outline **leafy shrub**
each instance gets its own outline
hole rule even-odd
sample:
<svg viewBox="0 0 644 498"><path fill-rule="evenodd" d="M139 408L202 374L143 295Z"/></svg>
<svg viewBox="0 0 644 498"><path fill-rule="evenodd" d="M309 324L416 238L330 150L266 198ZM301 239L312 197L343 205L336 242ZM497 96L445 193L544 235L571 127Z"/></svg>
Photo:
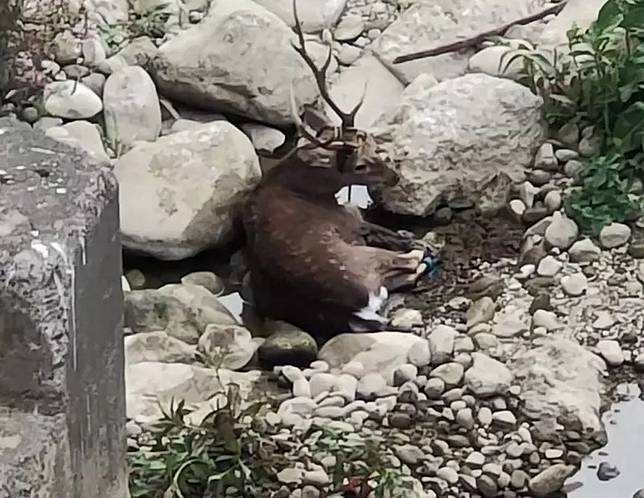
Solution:
<svg viewBox="0 0 644 498"><path fill-rule="evenodd" d="M543 98L545 118L554 129L568 123L594 127L600 144L599 156L587 161L581 176L582 187L571 196L567 206L584 230L594 233L607 223L614 221L625 221L641 210L641 200L630 194L632 181L641 175L641 167L643 158L642 143L644 136L644 29L644 0L609 0L599 12L597 20L585 32L576 27L568 32L568 55L524 48L508 53L503 64L507 67L516 60L523 60L522 81Z"/></svg>

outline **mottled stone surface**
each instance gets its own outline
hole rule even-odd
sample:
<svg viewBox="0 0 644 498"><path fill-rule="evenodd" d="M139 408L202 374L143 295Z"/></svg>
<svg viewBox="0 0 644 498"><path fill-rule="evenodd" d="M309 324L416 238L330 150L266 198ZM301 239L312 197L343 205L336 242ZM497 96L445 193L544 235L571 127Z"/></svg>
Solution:
<svg viewBox="0 0 644 498"><path fill-rule="evenodd" d="M0 496L52 496L82 498L127 496L124 426L125 416L123 368L121 264L117 185L111 173L76 150L48 138L26 125L5 118L0 120L0 280L0 395L0 409L10 409L0 431L19 424L18 432L26 438L13 449L0 446L0 482L11 487Z"/></svg>

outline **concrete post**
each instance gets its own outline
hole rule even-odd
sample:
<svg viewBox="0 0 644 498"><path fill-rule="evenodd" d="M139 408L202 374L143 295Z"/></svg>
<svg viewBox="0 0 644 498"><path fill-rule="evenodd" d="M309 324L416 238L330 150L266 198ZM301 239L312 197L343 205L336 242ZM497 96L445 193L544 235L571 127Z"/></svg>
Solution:
<svg viewBox="0 0 644 498"><path fill-rule="evenodd" d="M0 498L124 498L128 496L125 456L125 403L123 365L121 263L117 185L109 169L91 162L84 154L49 139L25 124L4 117L0 121Z"/></svg>

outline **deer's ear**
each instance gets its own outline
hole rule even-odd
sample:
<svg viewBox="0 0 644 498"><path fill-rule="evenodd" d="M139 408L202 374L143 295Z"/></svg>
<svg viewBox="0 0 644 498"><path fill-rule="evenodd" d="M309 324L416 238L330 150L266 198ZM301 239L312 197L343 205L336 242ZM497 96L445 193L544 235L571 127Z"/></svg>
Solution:
<svg viewBox="0 0 644 498"><path fill-rule="evenodd" d="M326 115L321 112L317 110L307 106L304 110L303 117L303 122L311 128L317 132L321 131L325 128L333 125L326 116Z"/></svg>

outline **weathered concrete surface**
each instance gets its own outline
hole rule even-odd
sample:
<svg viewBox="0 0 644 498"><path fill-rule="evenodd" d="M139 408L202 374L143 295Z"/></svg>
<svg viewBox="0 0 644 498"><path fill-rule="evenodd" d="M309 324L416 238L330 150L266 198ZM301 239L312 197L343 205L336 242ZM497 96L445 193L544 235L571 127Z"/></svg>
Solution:
<svg viewBox="0 0 644 498"><path fill-rule="evenodd" d="M123 368L121 266L117 185L109 170L92 162L80 152L49 139L27 126L5 118L0 120L0 411L0 486L0 497L122 498L128 495L125 462L125 406Z"/></svg>

